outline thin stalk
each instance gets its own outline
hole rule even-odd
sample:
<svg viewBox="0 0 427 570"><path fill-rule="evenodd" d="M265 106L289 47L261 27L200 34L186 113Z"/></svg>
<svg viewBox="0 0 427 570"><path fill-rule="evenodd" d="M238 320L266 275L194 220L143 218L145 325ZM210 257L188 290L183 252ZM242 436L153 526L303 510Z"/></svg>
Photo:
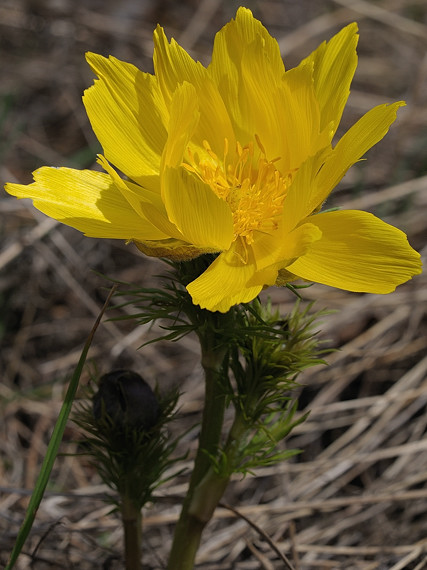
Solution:
<svg viewBox="0 0 427 570"><path fill-rule="evenodd" d="M192 480L193 486L199 483L209 468L211 462L208 454L215 455L221 438L225 407L225 397L223 388L221 385L221 376L223 363L226 352L223 348L218 350L213 347L211 342L206 348L202 347L202 357L201 361L205 374L205 391L204 408L202 420L201 430L199 438L199 446L193 472Z"/></svg>
<svg viewBox="0 0 427 570"><path fill-rule="evenodd" d="M215 334L207 332L202 339L200 337L202 350L202 363L205 373L206 388L202 424L199 439L199 445L188 490L176 528L168 565L168 570L191 570L194 566L195 557L200 543L202 533L214 511L210 512L210 517L200 517L198 512L193 511L192 506L197 487L209 470L210 466L210 460L209 455L215 455L221 438L225 404L225 397L223 388L221 384L221 375L223 371L223 364L227 349L218 347L218 339Z"/></svg>
<svg viewBox="0 0 427 570"><path fill-rule="evenodd" d="M121 509L124 534L125 564L126 570L142 570L142 565L141 560L142 550L141 546L142 542L142 520L141 509L137 508L127 496L123 496L122 499Z"/></svg>
<svg viewBox="0 0 427 570"><path fill-rule="evenodd" d="M243 419L241 415L237 413L231 428L223 451L224 459L229 468L228 473L222 475L216 472L214 468L210 465L204 476L195 489L189 511L191 515L200 520L209 521L212 517L215 510L228 484L235 465L242 439L248 431L247 423Z"/></svg>

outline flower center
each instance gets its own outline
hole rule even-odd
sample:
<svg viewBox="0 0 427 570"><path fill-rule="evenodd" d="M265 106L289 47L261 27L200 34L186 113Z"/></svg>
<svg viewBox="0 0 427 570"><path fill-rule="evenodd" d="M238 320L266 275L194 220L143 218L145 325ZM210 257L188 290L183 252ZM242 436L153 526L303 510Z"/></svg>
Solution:
<svg viewBox="0 0 427 570"><path fill-rule="evenodd" d="M216 195L228 203L233 214L234 239L243 238L248 246L254 242L254 231L270 232L278 227L279 216L283 208L283 204L290 181L290 176L283 177L274 164L280 159L268 160L264 148L256 134L256 145L252 142L243 147L237 142L234 157L230 157L228 139L224 143L224 154L222 160L215 154L207 141L202 142L205 152L202 157L188 147L186 157L186 162L182 164L187 170L195 174L204 182L208 184Z"/></svg>

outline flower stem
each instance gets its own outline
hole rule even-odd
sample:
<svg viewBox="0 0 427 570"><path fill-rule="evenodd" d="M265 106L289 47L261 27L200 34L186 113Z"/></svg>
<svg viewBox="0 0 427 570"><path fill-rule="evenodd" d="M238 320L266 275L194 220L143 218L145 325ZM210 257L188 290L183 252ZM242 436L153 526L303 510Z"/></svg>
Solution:
<svg viewBox="0 0 427 570"><path fill-rule="evenodd" d="M142 570L141 555L142 523L141 509L137 508L127 496L122 496L122 503L121 508L124 533L125 563L126 570Z"/></svg>
<svg viewBox="0 0 427 570"><path fill-rule="evenodd" d="M224 491L225 487L219 486L211 496L213 500L208 508L198 508L197 488L209 470L211 465L210 456L215 456L221 437L225 405L225 399L224 390L221 384L221 376L223 372L223 364L227 349L219 344L217 335L209 331L205 331L204 335L199 334L202 350L202 365L204 369L206 383L204 409L198 449L188 490L176 528L168 565L168 570L191 570L194 565L195 558L200 542L202 533ZM211 486L210 491L214 491Z"/></svg>
<svg viewBox="0 0 427 570"><path fill-rule="evenodd" d="M245 435L248 429L240 414L236 414L235 419L231 428L225 445L223 451L223 457L228 467L228 471L223 474L218 473L211 464L208 469L203 478L198 484L192 496L192 501L189 512L200 520L209 521L225 490L229 482L230 478L236 459L241 440Z"/></svg>

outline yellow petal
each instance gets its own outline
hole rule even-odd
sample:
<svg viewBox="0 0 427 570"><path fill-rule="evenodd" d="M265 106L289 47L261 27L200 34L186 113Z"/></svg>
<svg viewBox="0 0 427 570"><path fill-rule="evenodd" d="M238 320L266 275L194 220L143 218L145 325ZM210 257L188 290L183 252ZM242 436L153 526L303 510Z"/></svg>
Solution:
<svg viewBox="0 0 427 570"><path fill-rule="evenodd" d="M159 172L161 154L166 140L166 126L170 118L155 77L138 70L135 66L122 62L111 56L107 59L99 55L88 53L86 59L99 78L85 93L83 99L93 129L103 148L106 158L130 178L144 186L150 187L150 176L156 176Z"/></svg>
<svg viewBox="0 0 427 570"><path fill-rule="evenodd" d="M216 36L224 35L229 44L230 49L233 44L233 48L244 52L247 46L255 42L262 51L266 59L266 63L273 68L279 79L284 71L284 66L281 55L279 46L275 38L274 39L260 21L253 17L252 12L247 8L243 7L239 7L237 11L235 21L231 20Z"/></svg>
<svg viewBox="0 0 427 570"><path fill-rule="evenodd" d="M386 293L394 291L396 287L421 272L420 255L409 245L405 234L398 229L380 220L369 213L357 211L338 211L316 215L310 218L311 222L319 227L322 232L322 238L314 243L305 255L285 269L303 279L355 292Z"/></svg>
<svg viewBox="0 0 427 570"><path fill-rule="evenodd" d="M359 160L373 146L384 137L396 117L397 109L404 103L398 102L391 105L381 105L368 112L351 127L338 142L333 150L327 147L306 160L296 174L292 182L285 200L283 214L283 225L290 231L305 218L320 208L323 203L351 166Z"/></svg>
<svg viewBox="0 0 427 570"><path fill-rule="evenodd" d="M155 73L164 97L169 106L175 91L179 84L186 82L197 85L208 77L206 70L200 62L195 62L187 52L173 39L169 43L162 27L157 26L154 35L154 53L153 58Z"/></svg>
<svg viewBox="0 0 427 570"><path fill-rule="evenodd" d="M194 143L203 149L204 141L208 141L211 148L218 156L222 156L224 152L225 139L229 147L234 150L236 140L234 131L228 111L216 85L210 78L207 78L198 85L197 94L199 102L200 118L192 139Z"/></svg>
<svg viewBox="0 0 427 570"><path fill-rule="evenodd" d="M231 21L218 32L215 38L211 64L208 69L211 76L214 80L228 109L238 140L243 144L248 143L248 137L253 136L253 127L251 127L251 117L249 105L250 101L248 97L244 98L245 85L243 80L242 67L247 67L248 63L242 64L243 58L247 62L251 59L254 65L254 76L256 75L255 71L261 73L257 83L262 84L263 79L268 78L268 83L263 85L265 90L272 84L281 80L285 71L278 44L259 21L254 18L248 9L242 7L237 10L236 19ZM262 106L262 101L254 101L252 105ZM251 53L251 58L244 57L249 49Z"/></svg>
<svg viewBox="0 0 427 570"><path fill-rule="evenodd" d="M321 113L321 129L323 130L328 124L333 123L333 129L331 134L336 131L349 95L351 82L357 66L357 59L356 48L358 40L357 23L352 23L344 28L329 41L323 43L308 57L299 65L313 64L313 70L314 86Z"/></svg>
<svg viewBox="0 0 427 570"><path fill-rule="evenodd" d="M191 134L194 143L202 147L205 139L216 154L222 155L224 148L224 142L226 138L233 149L235 142L234 133L225 104L217 87L205 68L199 62L195 62L173 39L169 44L162 28L158 27L154 35L155 46L154 57L154 62L157 78L165 98L170 108L171 122L168 127L170 143L171 131L176 125L175 113L177 105L182 106L178 109L180 116L184 116L182 107L184 103L187 114L194 107L194 128ZM184 89L185 85L192 87L193 91L189 105L182 93L179 100L177 102L177 92Z"/></svg>
<svg viewBox="0 0 427 570"><path fill-rule="evenodd" d="M195 87L187 82L182 83L184 84L178 86L171 100L171 116L168 131L168 137L163 151L162 162L162 170L166 167L176 167L182 164L185 151L198 123L200 119L199 104Z"/></svg>
<svg viewBox="0 0 427 570"><path fill-rule="evenodd" d="M314 155L321 149L329 145L330 137L328 128L321 130L319 105L315 95L312 76L312 67L309 65L301 66L286 72L278 92L274 94L274 98L277 116L276 127L276 135L279 139L276 154L282 158L277 163L279 170L284 173L296 171L307 158Z"/></svg>
<svg viewBox="0 0 427 570"><path fill-rule="evenodd" d="M86 170L80 171L67 168L56 168L42 167L33 174L35 182L29 185L7 184L6 191L19 198L31 198L35 207L47 215L65 224L75 228L91 237L147 240L161 239L168 236L151 224L147 218L137 213L123 197L120 191L109 175L99 172Z"/></svg>
<svg viewBox="0 0 427 570"><path fill-rule="evenodd" d="M218 34L215 43L212 63L209 69L230 109L238 139L244 144L258 136L269 160L280 158L276 163L277 169L283 173L295 171L307 157L315 153L330 142L330 129L321 130L319 106L316 96L313 79L313 63L308 63L285 73L277 43L251 14L247 9L240 9L237 17Z"/></svg>
<svg viewBox="0 0 427 570"><path fill-rule="evenodd" d="M262 289L262 285L248 286L248 282L255 273L255 262L251 250L243 251L240 242L236 242L230 250L219 255L216 259L202 275L188 285L187 289L192 297L194 304L211 311L227 312L232 305L252 301ZM247 259L242 259L244 254Z"/></svg>
<svg viewBox="0 0 427 570"><path fill-rule="evenodd" d="M321 193L319 192L317 176L321 168L331 152L329 149L324 149L306 160L298 170L289 188L284 203L282 218L283 228L285 232L290 232L305 218L314 212L321 203Z"/></svg>
<svg viewBox="0 0 427 570"><path fill-rule="evenodd" d="M295 259L306 253L313 243L321 238L321 231L316 225L309 223L305 223L286 234L279 230L270 234L262 234L258 231L252 247L256 261L257 269L261 270L273 265L278 267L287 266Z"/></svg>
<svg viewBox="0 0 427 570"><path fill-rule="evenodd" d="M233 226L232 215L229 205L214 194L210 187L194 175L180 167L190 139L196 128L200 115L198 111L198 100L195 87L189 83L185 82L176 89L171 102L171 117L168 138L164 151L162 169L162 196L169 220L177 227L185 241L192 243L196 246L209 249L213 251L221 251L228 248L233 237Z"/></svg>
<svg viewBox="0 0 427 570"><path fill-rule="evenodd" d="M363 157L368 150L383 138L388 131L391 124L395 121L398 108L406 104L402 101L389 105L384 104L371 109L348 130L338 142L318 174L316 185L320 191L316 199L319 207L351 166Z"/></svg>
<svg viewBox="0 0 427 570"><path fill-rule="evenodd" d="M180 231L185 240L197 246L214 251L223 251L229 247L233 238L233 222L232 213L227 202L217 197L208 185L204 183L194 175L181 168L167 168L163 176L163 190L164 200L169 219L173 222Z"/></svg>
<svg viewBox="0 0 427 570"><path fill-rule="evenodd" d="M310 69L298 83L298 88L284 79L279 80L268 66L255 42L247 46L242 56L239 82L240 86L238 96L239 105L242 115L238 131L245 133L246 140L254 140L254 135L257 135L265 150L267 158L271 160L280 157L276 165L279 170L285 173L299 166L310 153L313 130L317 134L319 130L319 114L312 84Z"/></svg>
<svg viewBox="0 0 427 570"><path fill-rule="evenodd" d="M98 158L98 163L103 167L113 180L117 188L121 193L124 200L126 200L132 209L143 218L150 220L150 223L157 228L162 235L161 238L167 238L182 239L182 235L173 223L169 219L159 192L154 192L141 187L131 182L122 179L114 169L109 164L101 154ZM149 239L157 239L155 238L146 238Z"/></svg>

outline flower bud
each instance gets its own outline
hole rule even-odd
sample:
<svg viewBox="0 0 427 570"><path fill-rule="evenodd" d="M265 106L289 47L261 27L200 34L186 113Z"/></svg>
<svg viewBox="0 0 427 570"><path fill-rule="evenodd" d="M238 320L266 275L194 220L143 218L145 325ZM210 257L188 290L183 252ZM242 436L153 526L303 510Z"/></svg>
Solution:
<svg viewBox="0 0 427 570"><path fill-rule="evenodd" d="M99 383L99 388L93 398L93 413L96 421L108 421L113 427L127 429L135 428L146 431L155 425L159 417L159 405L155 395L145 380L138 374L129 370L116 370L102 376Z"/></svg>

